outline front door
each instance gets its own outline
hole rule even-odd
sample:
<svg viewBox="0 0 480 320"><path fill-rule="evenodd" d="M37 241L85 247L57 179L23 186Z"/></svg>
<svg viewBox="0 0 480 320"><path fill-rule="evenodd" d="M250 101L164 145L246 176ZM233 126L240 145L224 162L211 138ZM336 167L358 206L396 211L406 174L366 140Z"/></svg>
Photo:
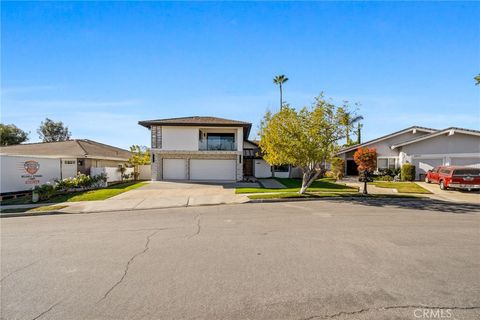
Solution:
<svg viewBox="0 0 480 320"><path fill-rule="evenodd" d="M243 174L245 177L249 176L253 176L253 159L249 158L244 158L243 169Z"/></svg>
<svg viewBox="0 0 480 320"><path fill-rule="evenodd" d="M358 174L358 167L354 160L347 160L346 162L347 170L346 174L350 176L357 176Z"/></svg>

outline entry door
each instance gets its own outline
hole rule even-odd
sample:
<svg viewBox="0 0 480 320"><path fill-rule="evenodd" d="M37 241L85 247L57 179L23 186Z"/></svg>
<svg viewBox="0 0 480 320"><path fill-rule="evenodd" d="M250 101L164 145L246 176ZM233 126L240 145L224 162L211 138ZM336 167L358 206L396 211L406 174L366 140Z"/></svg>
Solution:
<svg viewBox="0 0 480 320"><path fill-rule="evenodd" d="M77 160L75 159L61 159L61 177L62 179L75 177L77 173Z"/></svg>
<svg viewBox="0 0 480 320"><path fill-rule="evenodd" d="M243 172L244 176L252 176L254 175L253 170L253 159L249 158L244 158L243 168Z"/></svg>
<svg viewBox="0 0 480 320"><path fill-rule="evenodd" d="M350 175L354 176L358 175L358 167L354 160L348 160L346 161L347 171L347 175L351 176Z"/></svg>

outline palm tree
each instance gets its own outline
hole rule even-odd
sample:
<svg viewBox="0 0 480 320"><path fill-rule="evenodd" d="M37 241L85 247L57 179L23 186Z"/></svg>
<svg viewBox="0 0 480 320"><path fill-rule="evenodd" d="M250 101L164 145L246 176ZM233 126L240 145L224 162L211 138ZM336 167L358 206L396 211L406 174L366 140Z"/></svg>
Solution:
<svg viewBox="0 0 480 320"><path fill-rule="evenodd" d="M364 119L363 116L359 115L355 115L350 112L345 112L343 115L342 119L342 123L345 127L346 131L346 141L347 145L351 145L352 142L350 138L350 132L353 128L354 124ZM357 138L361 137L360 136L359 131L360 133L360 125L357 130L358 137Z"/></svg>
<svg viewBox="0 0 480 320"><path fill-rule="evenodd" d="M363 123L362 125L359 121L357 124L357 144L361 144L361 130L363 127Z"/></svg>
<svg viewBox="0 0 480 320"><path fill-rule="evenodd" d="M476 85L480 85L480 74L478 74L478 75L473 78L476 80Z"/></svg>
<svg viewBox="0 0 480 320"><path fill-rule="evenodd" d="M273 82L274 84L279 85L280 91L280 110L282 109L283 105L283 99L282 84L288 81L288 78L284 75L279 75L275 77L274 76Z"/></svg>

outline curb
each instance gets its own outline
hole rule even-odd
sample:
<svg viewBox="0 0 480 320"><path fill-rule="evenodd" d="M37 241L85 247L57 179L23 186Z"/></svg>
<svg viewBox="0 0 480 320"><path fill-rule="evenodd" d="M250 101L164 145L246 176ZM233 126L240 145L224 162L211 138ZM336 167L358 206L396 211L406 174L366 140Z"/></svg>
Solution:
<svg viewBox="0 0 480 320"><path fill-rule="evenodd" d="M0 218L24 217L39 216L45 215L78 214L90 214L110 212L115 212L138 211L155 210L166 209L185 208L190 207L194 208L195 207L202 207L224 205L234 205L239 204L250 203L252 200L246 202L240 203L226 203L206 204L192 205L184 206L186 205L176 206L161 207L149 208L130 208L126 209L106 210L100 210L81 212L56 211L50 211L27 213L29 212L10 213L0 214Z"/></svg>
<svg viewBox="0 0 480 320"><path fill-rule="evenodd" d="M302 198L288 198L266 199L251 199L248 203L269 203L284 202L307 201L323 201L343 199L344 200L366 200L364 201L373 200L388 200L417 201L434 200L427 197L387 197L377 198L371 197L357 196L355 197L334 197Z"/></svg>
<svg viewBox="0 0 480 320"><path fill-rule="evenodd" d="M10 213L0 214L0 219L6 218L21 217L26 217L39 216L48 215L67 214L74 214L76 213L72 213L57 211L46 211L42 212L36 212L30 213L26 212L14 213Z"/></svg>

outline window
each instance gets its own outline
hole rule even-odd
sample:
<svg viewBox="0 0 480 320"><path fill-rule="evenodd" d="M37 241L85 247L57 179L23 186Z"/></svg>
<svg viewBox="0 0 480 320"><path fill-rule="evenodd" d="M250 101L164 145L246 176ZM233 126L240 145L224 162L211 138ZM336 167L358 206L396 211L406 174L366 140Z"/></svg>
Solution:
<svg viewBox="0 0 480 320"><path fill-rule="evenodd" d="M281 165L279 166L275 166L273 167L275 172L288 172L289 170L289 166L287 165Z"/></svg>
<svg viewBox="0 0 480 320"><path fill-rule="evenodd" d="M392 170L396 169L396 159L394 158L389 158L388 161L388 168Z"/></svg>
<svg viewBox="0 0 480 320"><path fill-rule="evenodd" d="M397 168L397 159L395 158L377 158L377 169L388 169L393 170Z"/></svg>
<svg viewBox="0 0 480 320"><path fill-rule="evenodd" d="M77 162L74 160L66 160L65 159L64 164L69 165L73 165Z"/></svg>
<svg viewBox="0 0 480 320"><path fill-rule="evenodd" d="M236 150L235 141L235 134L233 133L207 133L207 150L216 150L231 151Z"/></svg>
<svg viewBox="0 0 480 320"><path fill-rule="evenodd" d="M378 158L377 161L377 168L380 169L384 169L388 168L388 159L384 158L385 159Z"/></svg>

